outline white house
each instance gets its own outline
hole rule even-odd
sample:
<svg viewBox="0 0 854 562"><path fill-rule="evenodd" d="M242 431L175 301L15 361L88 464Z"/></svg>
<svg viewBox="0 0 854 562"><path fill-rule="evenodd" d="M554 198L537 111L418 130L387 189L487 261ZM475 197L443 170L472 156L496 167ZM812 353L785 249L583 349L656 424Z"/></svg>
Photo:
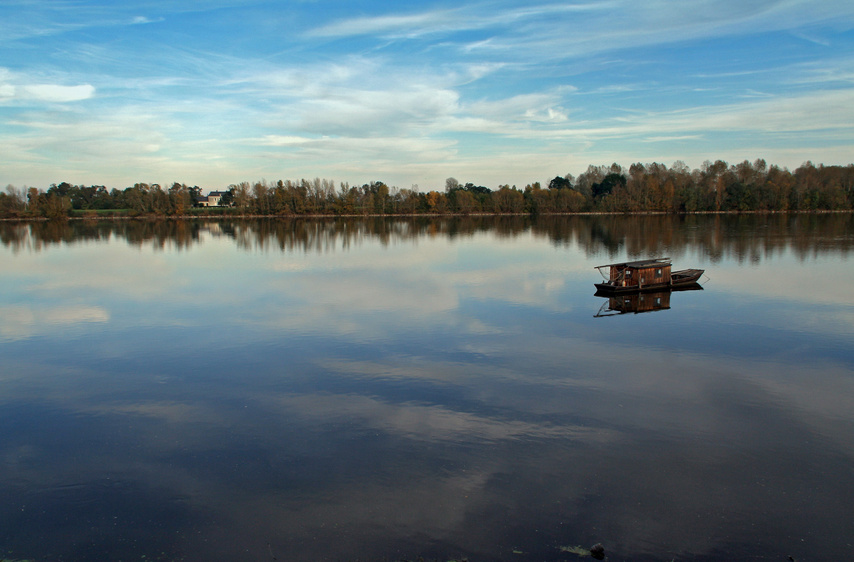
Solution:
<svg viewBox="0 0 854 562"><path fill-rule="evenodd" d="M211 207L220 206L220 199L224 196L226 192L222 191L212 191L205 197L200 197L196 200L198 205L204 207Z"/></svg>

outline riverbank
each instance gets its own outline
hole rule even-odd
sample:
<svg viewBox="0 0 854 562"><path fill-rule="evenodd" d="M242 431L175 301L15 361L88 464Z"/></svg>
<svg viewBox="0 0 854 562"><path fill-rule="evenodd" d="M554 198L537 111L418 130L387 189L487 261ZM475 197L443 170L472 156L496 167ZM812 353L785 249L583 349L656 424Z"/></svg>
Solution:
<svg viewBox="0 0 854 562"><path fill-rule="evenodd" d="M123 221L127 220L146 221L240 219L279 219L284 220L305 219L366 218L456 218L479 217L522 217L545 216L689 216L716 215L726 216L751 215L803 215L848 214L854 213L851 208L841 210L803 210L709 211L677 212L655 211L620 212L599 211L577 212L521 213L500 213L492 212L470 213L394 213L372 214L273 214L210 212L175 215L145 214L134 214L75 212L68 216L56 218L19 216L15 217L0 217L0 221L9 222L45 222L53 220L90 221L112 220Z"/></svg>

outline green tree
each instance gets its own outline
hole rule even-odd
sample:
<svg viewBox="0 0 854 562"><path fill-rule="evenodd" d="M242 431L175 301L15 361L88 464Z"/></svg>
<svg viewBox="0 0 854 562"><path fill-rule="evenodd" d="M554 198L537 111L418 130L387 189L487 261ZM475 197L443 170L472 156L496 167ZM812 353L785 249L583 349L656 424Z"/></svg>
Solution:
<svg viewBox="0 0 854 562"><path fill-rule="evenodd" d="M570 180L565 177L557 176L549 181L549 189L551 190L568 189L572 187Z"/></svg>
<svg viewBox="0 0 854 562"><path fill-rule="evenodd" d="M234 205L234 188L230 186L230 188L223 192L220 201L220 206L230 207Z"/></svg>
<svg viewBox="0 0 854 562"><path fill-rule="evenodd" d="M591 191L594 198L600 198L613 192L615 187L625 187L627 182L626 177L619 173L612 172L603 178L601 182L596 183L591 187Z"/></svg>

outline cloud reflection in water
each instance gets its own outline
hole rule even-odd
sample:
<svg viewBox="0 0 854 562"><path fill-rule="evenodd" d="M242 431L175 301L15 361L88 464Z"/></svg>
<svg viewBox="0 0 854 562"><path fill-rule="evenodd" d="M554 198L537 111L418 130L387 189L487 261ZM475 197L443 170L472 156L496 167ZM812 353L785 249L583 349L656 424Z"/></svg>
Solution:
<svg viewBox="0 0 854 562"><path fill-rule="evenodd" d="M853 301L843 292L833 300L805 295L801 273L760 295L738 283L803 265L848 274L849 238L813 252L783 224L716 229L719 219L649 220L579 217L489 226L486 220L394 223L300 222L185 225L162 237L153 225L122 225L108 237L63 236L28 246L4 245L0 258L6 282L0 292L0 344L3 489L10 499L0 518L15 534L14 549L37 558L59 553L77 559L154 556L142 543L184 559L265 558L296 560L430 555L496 559L521 549L529 559L555 559L559 545L604 543L613 556L644 560L786 555L818 552L819 536L848 537L853 408L850 403L854 365L839 344L849 336ZM680 265L708 268L712 282L702 291L673 295L671 310L599 319L593 266L640 253L659 254L663 238ZM759 264L739 260L770 230L763 243L794 250L762 253ZM826 555L843 559L848 547L837 540ZM849 228L830 216L830 231Z"/></svg>

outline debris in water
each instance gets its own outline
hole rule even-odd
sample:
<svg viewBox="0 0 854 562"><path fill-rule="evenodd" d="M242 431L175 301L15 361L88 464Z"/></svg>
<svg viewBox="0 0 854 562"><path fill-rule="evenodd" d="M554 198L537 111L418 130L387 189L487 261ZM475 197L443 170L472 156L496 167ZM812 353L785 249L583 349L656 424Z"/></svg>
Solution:
<svg viewBox="0 0 854 562"><path fill-rule="evenodd" d="M581 546L561 546L560 549L561 552L565 552L575 554L579 556L591 556L591 551L588 549Z"/></svg>

